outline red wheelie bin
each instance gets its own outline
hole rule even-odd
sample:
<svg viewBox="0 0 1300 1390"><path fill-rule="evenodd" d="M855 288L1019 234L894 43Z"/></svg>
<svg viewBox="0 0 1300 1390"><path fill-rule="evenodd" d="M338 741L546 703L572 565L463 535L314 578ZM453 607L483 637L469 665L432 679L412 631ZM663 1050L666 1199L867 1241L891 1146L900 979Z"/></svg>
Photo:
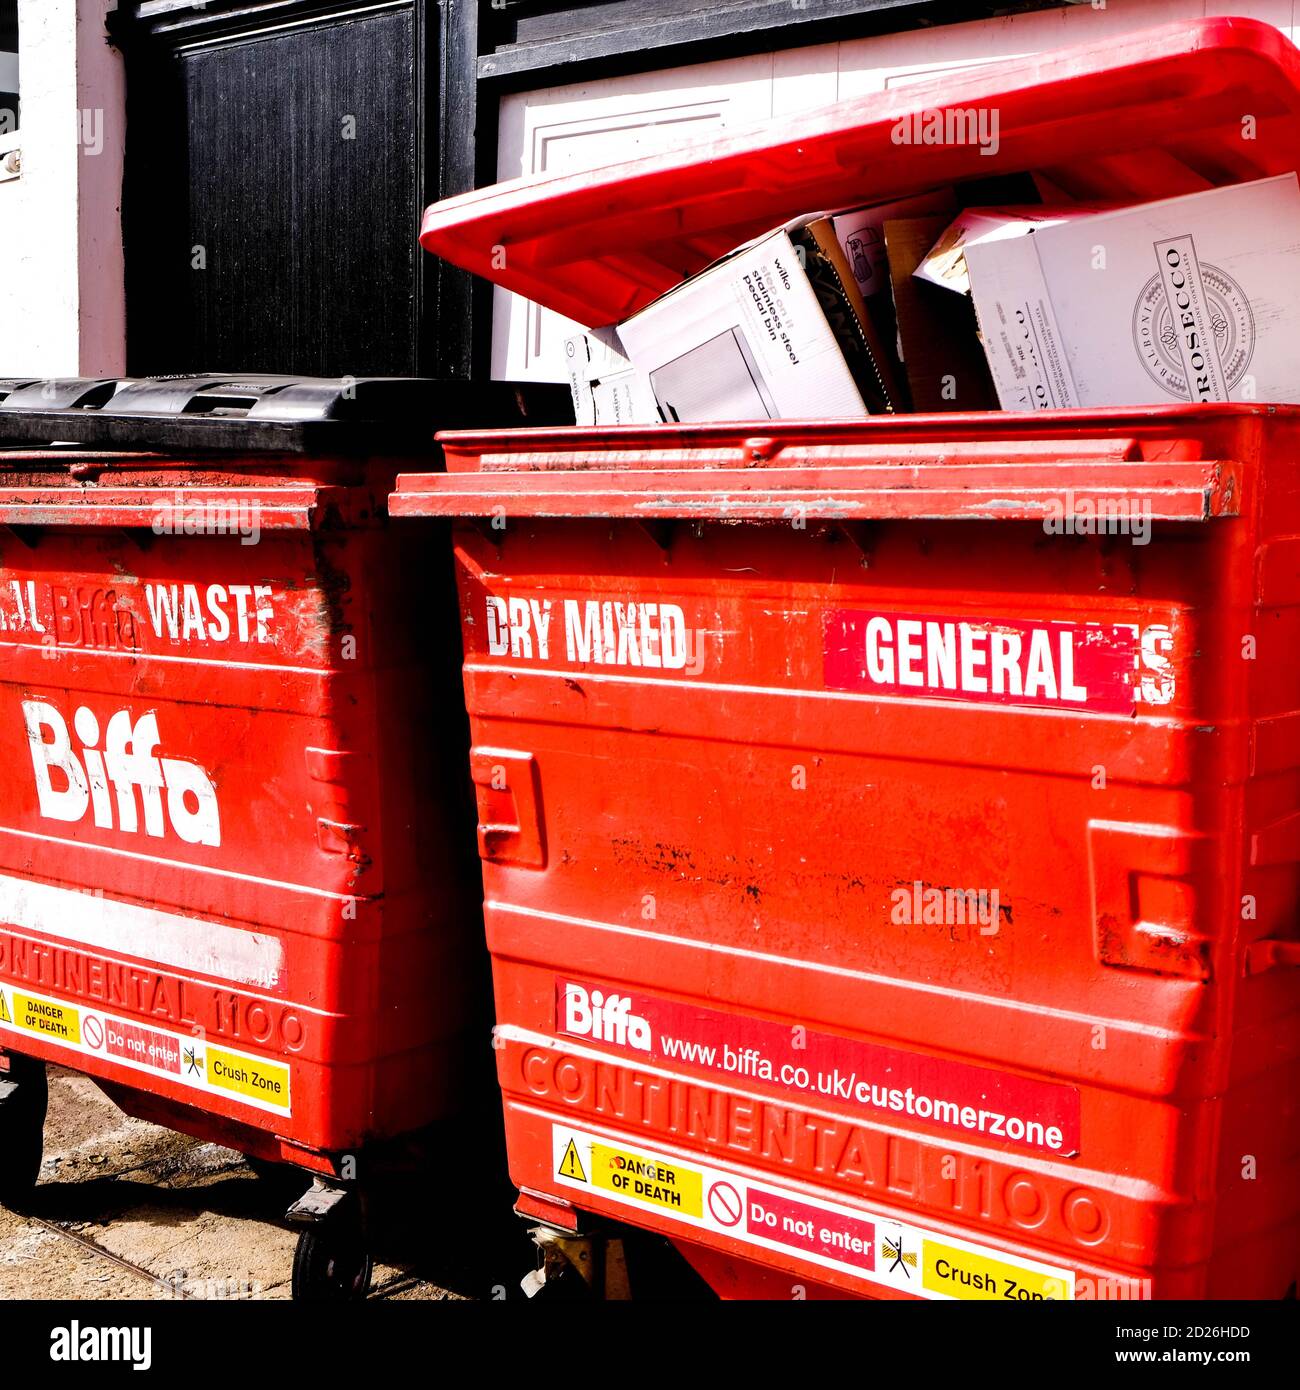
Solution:
<svg viewBox="0 0 1300 1390"><path fill-rule="evenodd" d="M518 1210L563 1241L613 1224L666 1235L720 1295L1036 1301L1096 1298L1285 1298L1300 1274L1300 939L1300 407L1171 402L1141 408L445 435L446 473L403 475L390 507L395 516L453 518L505 1118ZM891 91L595 173L513 182L432 207L425 247L592 326L616 321L741 239L805 211L907 195L977 174L1036 172L1098 200L1126 202L1292 170L1300 160L1300 59L1274 29L1214 19ZM918 112L955 106L999 111L998 152L897 144L890 133ZM1101 498L1150 523L1149 543L1046 526Z"/></svg>
<svg viewBox="0 0 1300 1390"><path fill-rule="evenodd" d="M293 1272L296 1296L334 1298L364 1294L371 1265L360 1218L368 1184L397 1148L465 1109L469 1036L489 1021L473 982L481 938L449 561L423 538L389 528L385 504L399 467L428 463L436 423L521 419L515 391L392 379L211 378L4 383L0 396L0 652L0 1044L7 1069L0 1087L0 1197L21 1203L39 1174L47 1061L86 1072L128 1113L237 1149L263 1163L297 1165L315 1179L289 1216L304 1227ZM406 617L416 601L430 620L417 635Z"/></svg>

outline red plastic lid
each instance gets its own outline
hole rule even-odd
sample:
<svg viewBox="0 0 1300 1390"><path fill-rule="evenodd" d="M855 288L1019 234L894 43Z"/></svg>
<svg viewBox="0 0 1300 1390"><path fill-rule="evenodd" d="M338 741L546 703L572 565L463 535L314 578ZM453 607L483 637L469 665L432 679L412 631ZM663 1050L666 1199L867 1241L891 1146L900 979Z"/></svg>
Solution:
<svg viewBox="0 0 1300 1390"><path fill-rule="evenodd" d="M617 322L748 237L809 211L893 198L961 180L1027 170L1042 173L1072 198L1138 202L1291 171L1300 161L1300 53L1278 30L1257 20L1217 18L1150 29L1099 44L993 65L958 80L949 75L732 132L718 140L593 171L510 181L444 201L427 209L420 239L425 249L589 326ZM991 155L969 145L898 144L892 136L900 121L921 112L971 107L997 111L999 145Z"/></svg>

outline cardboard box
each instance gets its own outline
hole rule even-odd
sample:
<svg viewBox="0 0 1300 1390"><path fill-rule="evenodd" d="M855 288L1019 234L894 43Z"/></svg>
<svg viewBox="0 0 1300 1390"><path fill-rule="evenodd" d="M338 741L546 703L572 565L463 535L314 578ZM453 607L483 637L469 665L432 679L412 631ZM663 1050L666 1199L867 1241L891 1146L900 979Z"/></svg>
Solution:
<svg viewBox="0 0 1300 1390"><path fill-rule="evenodd" d="M1300 318L1300 189L1295 172L1280 176L1053 223L1040 223L1024 235L982 235L964 240L964 256L986 355L1003 408L1014 410L1237 400L1300 402L1300 352L1295 327Z"/></svg>
<svg viewBox="0 0 1300 1390"><path fill-rule="evenodd" d="M906 374L898 345L899 334L890 282L890 270L886 253L884 229L888 221L941 213L944 222L955 214L958 202L952 189L945 190L832 214L832 226L863 300L876 338L888 359L891 372L906 396Z"/></svg>
<svg viewBox="0 0 1300 1390"><path fill-rule="evenodd" d="M879 342L829 216L821 214L798 220L750 242L679 285L618 326L618 339L632 366L648 380L659 417L667 421L760 420L770 418L856 418L900 408L903 402L888 355Z"/></svg>
<svg viewBox="0 0 1300 1390"><path fill-rule="evenodd" d="M888 203L858 208L832 215L832 224L860 292L870 310L873 297L886 294L890 287L890 276L885 245L884 228L887 221L921 217L933 214L947 214L946 221L956 212L956 198L951 188Z"/></svg>
<svg viewBox="0 0 1300 1390"><path fill-rule="evenodd" d="M970 286L965 257L966 246L999 240L1023 237L1043 227L1054 225L1071 217L1091 216L1097 209L1091 207L1062 209L1030 206L998 208L969 208L961 212L948 226L914 271L917 278L956 293L970 294Z"/></svg>
<svg viewBox="0 0 1300 1390"><path fill-rule="evenodd" d="M565 352L576 423L581 426L597 426L653 423L659 418L648 380L634 369L623 351L615 327L575 333L565 339Z"/></svg>
<svg viewBox="0 0 1300 1390"><path fill-rule="evenodd" d="M997 398L978 337L974 311L969 297L952 293L913 275L949 219L944 215L885 221L883 229L897 328L898 345L913 410L922 412L996 410Z"/></svg>

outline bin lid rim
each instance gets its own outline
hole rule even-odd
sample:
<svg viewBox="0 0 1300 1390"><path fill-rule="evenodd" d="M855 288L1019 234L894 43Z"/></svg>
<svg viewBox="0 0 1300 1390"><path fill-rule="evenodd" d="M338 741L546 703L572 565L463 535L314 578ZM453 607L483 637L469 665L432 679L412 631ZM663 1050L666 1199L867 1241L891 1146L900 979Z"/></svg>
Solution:
<svg viewBox="0 0 1300 1390"><path fill-rule="evenodd" d="M596 447L612 452L635 443L639 447L698 447L715 440L734 442L760 438L811 444L849 437L866 441L874 435L901 435L909 438L942 440L970 430L991 443L1006 435L1047 435L1062 439L1119 434L1124 427L1187 426L1219 419L1276 418L1300 419L1300 404L1256 402L1184 403L1149 406L1120 406L1085 410L1065 409L1024 412L997 411L887 414L855 419L799 419L607 426L554 426L501 429L444 429L433 436L438 444L470 448L488 444L521 452L544 440L569 449Z"/></svg>

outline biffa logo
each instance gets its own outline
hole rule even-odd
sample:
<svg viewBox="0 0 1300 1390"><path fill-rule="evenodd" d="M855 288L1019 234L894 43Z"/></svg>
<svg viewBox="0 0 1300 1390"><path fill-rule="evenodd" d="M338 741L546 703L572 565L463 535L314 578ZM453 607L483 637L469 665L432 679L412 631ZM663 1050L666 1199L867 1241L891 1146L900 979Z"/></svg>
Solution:
<svg viewBox="0 0 1300 1390"><path fill-rule="evenodd" d="M600 990L587 991L582 985L567 983L563 990L564 1015L562 1029L565 1033L647 1052L651 1052L651 1035L648 1021L642 1016L632 1013L630 996L606 995Z"/></svg>
<svg viewBox="0 0 1300 1390"><path fill-rule="evenodd" d="M22 701L41 815L54 821L77 822L91 809L95 826L139 834L142 808L144 833L159 839L165 835L163 795L166 791L166 816L176 834L187 843L220 846L220 815L214 786L202 768L188 761L154 756L160 742L156 713L148 712L133 723L128 710L118 710L107 722L104 751L99 751L100 725L92 710L79 706L73 717L74 730L83 747L75 750L62 714L48 702Z"/></svg>

